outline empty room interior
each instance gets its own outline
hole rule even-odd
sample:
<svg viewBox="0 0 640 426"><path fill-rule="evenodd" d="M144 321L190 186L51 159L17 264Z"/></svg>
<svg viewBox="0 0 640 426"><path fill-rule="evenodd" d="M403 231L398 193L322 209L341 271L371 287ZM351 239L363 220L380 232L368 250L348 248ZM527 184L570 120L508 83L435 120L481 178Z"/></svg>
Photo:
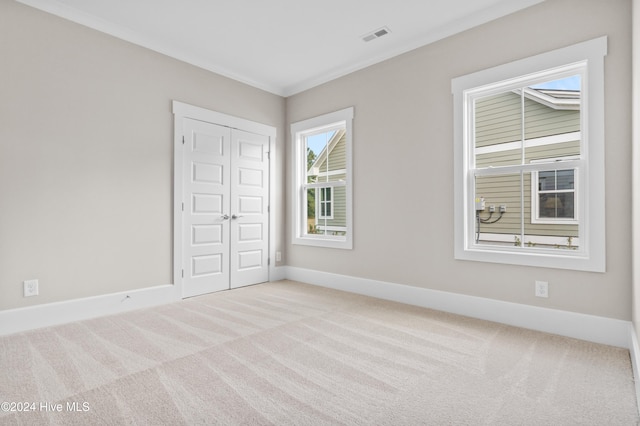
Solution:
<svg viewBox="0 0 640 426"><path fill-rule="evenodd" d="M0 0L0 424L637 424L640 354L640 0L277 1L162 1Z"/></svg>

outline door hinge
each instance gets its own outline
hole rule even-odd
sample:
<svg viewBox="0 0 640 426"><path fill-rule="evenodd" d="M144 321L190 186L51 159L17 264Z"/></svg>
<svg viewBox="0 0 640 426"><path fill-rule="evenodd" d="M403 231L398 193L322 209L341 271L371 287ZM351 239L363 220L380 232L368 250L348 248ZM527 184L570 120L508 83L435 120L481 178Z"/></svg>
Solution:
<svg viewBox="0 0 640 426"><path fill-rule="evenodd" d="M184 269L182 269L181 274L182 278L184 278Z"/></svg>
<svg viewBox="0 0 640 426"><path fill-rule="evenodd" d="M183 212L184 210L184 202L182 202L182 208L181 206Z"/></svg>
<svg viewBox="0 0 640 426"><path fill-rule="evenodd" d="M267 151L267 157L270 161L270 151Z"/></svg>
<svg viewBox="0 0 640 426"><path fill-rule="evenodd" d="M185 142L185 138L183 134L182 139L182 143L184 146Z"/></svg>
<svg viewBox="0 0 640 426"><path fill-rule="evenodd" d="M269 267L270 265L270 256L267 260L267 263Z"/></svg>

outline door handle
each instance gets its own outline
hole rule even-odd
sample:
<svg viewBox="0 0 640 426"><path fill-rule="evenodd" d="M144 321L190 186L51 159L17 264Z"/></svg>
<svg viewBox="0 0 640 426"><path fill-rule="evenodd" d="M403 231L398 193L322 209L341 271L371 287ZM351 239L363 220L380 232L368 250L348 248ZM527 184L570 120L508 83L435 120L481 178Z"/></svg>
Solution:
<svg viewBox="0 0 640 426"><path fill-rule="evenodd" d="M221 219L224 220L228 220L230 218L229 215L225 214L221 216Z"/></svg>
<svg viewBox="0 0 640 426"><path fill-rule="evenodd" d="M235 219L233 220L240 218L244 216L240 215L233 214L231 217L231 219Z"/></svg>

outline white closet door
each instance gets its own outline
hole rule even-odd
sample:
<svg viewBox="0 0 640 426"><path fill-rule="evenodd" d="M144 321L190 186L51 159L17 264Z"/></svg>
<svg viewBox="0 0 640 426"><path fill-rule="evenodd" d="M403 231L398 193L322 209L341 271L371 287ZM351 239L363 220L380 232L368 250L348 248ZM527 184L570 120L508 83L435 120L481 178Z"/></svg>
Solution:
<svg viewBox="0 0 640 426"><path fill-rule="evenodd" d="M230 288L229 260L230 246L228 237L230 225L230 165L231 161L230 146L230 130L225 127L194 120L184 119L184 165L183 184L184 188L183 239L183 298Z"/></svg>
<svg viewBox="0 0 640 426"><path fill-rule="evenodd" d="M185 119L183 125L185 142L184 146L183 189L184 199L183 222L183 298L268 281L268 254L269 144L268 137L197 120Z"/></svg>
<svg viewBox="0 0 640 426"><path fill-rule="evenodd" d="M231 276L230 287L234 288L268 281L268 233L269 167L269 137L233 129L232 134L232 142L231 155L232 159L231 190Z"/></svg>

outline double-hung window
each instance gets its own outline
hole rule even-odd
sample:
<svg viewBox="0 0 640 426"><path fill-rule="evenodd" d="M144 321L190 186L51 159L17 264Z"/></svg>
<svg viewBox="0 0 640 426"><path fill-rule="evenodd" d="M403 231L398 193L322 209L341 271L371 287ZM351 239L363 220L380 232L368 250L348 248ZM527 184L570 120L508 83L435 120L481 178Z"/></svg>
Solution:
<svg viewBox="0 0 640 426"><path fill-rule="evenodd" d="M452 85L454 97L455 179L455 257L459 259L605 272L604 203L604 57L606 53L606 36L594 40L454 79Z"/></svg>
<svg viewBox="0 0 640 426"><path fill-rule="evenodd" d="M293 202L293 243L326 247L352 249L352 205L351 177L352 129L353 107L291 124L294 187Z"/></svg>

